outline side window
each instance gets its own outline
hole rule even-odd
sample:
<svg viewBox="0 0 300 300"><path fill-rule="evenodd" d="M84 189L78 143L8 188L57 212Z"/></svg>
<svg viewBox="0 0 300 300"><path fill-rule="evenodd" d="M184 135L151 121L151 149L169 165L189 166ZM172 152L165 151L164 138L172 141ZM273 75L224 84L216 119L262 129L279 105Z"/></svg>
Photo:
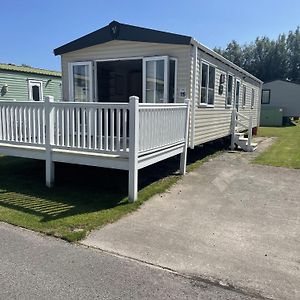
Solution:
<svg viewBox="0 0 300 300"><path fill-rule="evenodd" d="M229 74L228 73L227 88L227 94L226 103L229 107L230 106L232 105L233 95L233 76Z"/></svg>
<svg viewBox="0 0 300 300"><path fill-rule="evenodd" d="M243 85L243 93L242 106L245 107L246 103L246 85Z"/></svg>
<svg viewBox="0 0 300 300"><path fill-rule="evenodd" d="M35 101L42 101L43 99L43 85L42 81L36 80L28 80L28 81L29 99Z"/></svg>
<svg viewBox="0 0 300 300"><path fill-rule="evenodd" d="M236 90L235 97L237 104L239 102L240 92L240 81L237 80L236 83L236 88L235 92Z"/></svg>
<svg viewBox="0 0 300 300"><path fill-rule="evenodd" d="M254 108L255 100L255 90L252 88L251 103L251 108Z"/></svg>
<svg viewBox="0 0 300 300"><path fill-rule="evenodd" d="M235 105L237 110L239 109L240 95L240 80L236 79L235 90Z"/></svg>
<svg viewBox="0 0 300 300"><path fill-rule="evenodd" d="M209 65L205 63L201 63L201 91L200 104L209 105L214 105L215 85L215 67Z"/></svg>
<svg viewBox="0 0 300 300"><path fill-rule="evenodd" d="M208 92L208 96L207 103L210 105L214 105L214 101L215 87L215 68L211 66L209 66L209 75Z"/></svg>
<svg viewBox="0 0 300 300"><path fill-rule="evenodd" d="M270 104L270 95L271 91L269 89L267 90L262 90L262 94L261 103L264 104Z"/></svg>
<svg viewBox="0 0 300 300"><path fill-rule="evenodd" d="M203 63L202 62L201 75L201 98L200 100L201 104L206 104L207 102L207 92L208 74L208 65Z"/></svg>

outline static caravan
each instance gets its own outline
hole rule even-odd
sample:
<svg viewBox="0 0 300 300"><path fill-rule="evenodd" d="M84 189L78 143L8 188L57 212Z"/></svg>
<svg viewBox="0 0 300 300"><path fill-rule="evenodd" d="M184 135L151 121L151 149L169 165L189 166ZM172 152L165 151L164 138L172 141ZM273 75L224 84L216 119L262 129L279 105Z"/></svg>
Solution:
<svg viewBox="0 0 300 300"><path fill-rule="evenodd" d="M230 135L231 131L232 115L233 108L248 118L252 116L252 127L258 127L260 105L261 81L255 77L198 42L191 37L123 24L113 21L109 25L58 48L54 50L55 55L61 55L61 59L63 79L63 101L111 102L127 102L129 97L133 95L138 96L141 103L183 103L186 98L191 99L191 121L189 137L189 143L190 147ZM85 78L83 82L79 75Z"/></svg>
<svg viewBox="0 0 300 300"><path fill-rule="evenodd" d="M180 165L181 174L185 174L187 147L193 148L198 145L231 135L232 147L239 146L247 151L252 151L256 148L252 141L252 130L258 126L260 106L261 81L195 40L192 37L133 26L114 21L102 28L68 43L54 50L54 55L61 55L62 75L62 102L53 102L53 97L46 97L45 103L38 107L28 103L23 107L7 102L0 105L0 116L5 121L0 124L0 152L46 160L46 185L51 186L54 180L54 162L65 162L128 170L128 179L129 199L133 201L137 199L138 182L138 170L142 168L177 154L181 154ZM248 138L243 137L243 131L248 131ZM24 126L28 129L25 133Z"/></svg>
<svg viewBox="0 0 300 300"><path fill-rule="evenodd" d="M265 82L262 87L261 110L261 115L260 122L262 126L282 126L285 120L291 117L300 117L300 84L291 82L286 80L273 80L275 81Z"/></svg>
<svg viewBox="0 0 300 300"><path fill-rule="evenodd" d="M61 73L59 72L36 68L23 65L19 66L14 64L8 64L0 63L0 101L12 100L19 101L29 100L36 101L44 101L44 95L53 95L57 101L61 101L61 89L62 85L61 80Z"/></svg>

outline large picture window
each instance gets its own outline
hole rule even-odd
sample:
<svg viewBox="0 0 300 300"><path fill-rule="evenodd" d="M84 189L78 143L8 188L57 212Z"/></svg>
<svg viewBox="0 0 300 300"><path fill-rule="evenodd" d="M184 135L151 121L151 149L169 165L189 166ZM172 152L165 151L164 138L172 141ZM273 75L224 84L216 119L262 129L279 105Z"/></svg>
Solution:
<svg viewBox="0 0 300 300"><path fill-rule="evenodd" d="M77 62L75 63L69 63L69 75L70 89L70 93L71 101L80 102L88 102L93 101L92 84L92 62Z"/></svg>
<svg viewBox="0 0 300 300"><path fill-rule="evenodd" d="M232 105L233 97L233 76L229 74L228 73L227 88L227 92L226 103L229 107L230 106Z"/></svg>
<svg viewBox="0 0 300 300"><path fill-rule="evenodd" d="M200 100L200 104L205 105L214 105L215 84L215 67L212 66L202 62L201 67L201 87L200 91L201 95Z"/></svg>
<svg viewBox="0 0 300 300"><path fill-rule="evenodd" d="M262 90L262 96L261 103L264 104L270 104L270 95L271 91L269 89L267 90Z"/></svg>

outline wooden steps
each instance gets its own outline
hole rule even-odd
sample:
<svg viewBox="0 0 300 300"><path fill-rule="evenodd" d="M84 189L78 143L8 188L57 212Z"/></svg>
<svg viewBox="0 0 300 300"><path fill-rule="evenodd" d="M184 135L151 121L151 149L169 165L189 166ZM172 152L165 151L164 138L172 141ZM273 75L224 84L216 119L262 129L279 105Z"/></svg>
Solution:
<svg viewBox="0 0 300 300"><path fill-rule="evenodd" d="M248 138L245 138L245 134L243 133L236 133L234 136L234 144L242 149L247 152L251 152L255 151L257 147L257 143L251 142L249 146L248 142Z"/></svg>

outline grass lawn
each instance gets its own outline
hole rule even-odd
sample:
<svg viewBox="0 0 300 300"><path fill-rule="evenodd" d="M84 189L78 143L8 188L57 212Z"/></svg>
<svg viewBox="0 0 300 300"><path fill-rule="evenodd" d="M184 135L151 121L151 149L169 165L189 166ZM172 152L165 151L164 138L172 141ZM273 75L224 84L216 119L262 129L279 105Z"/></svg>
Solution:
<svg viewBox="0 0 300 300"><path fill-rule="evenodd" d="M259 129L259 136L270 137L278 137L277 141L263 153L254 160L255 163L277 166L293 168L300 168L300 126L299 122L297 126L277 127L263 127Z"/></svg>
<svg viewBox="0 0 300 300"><path fill-rule="evenodd" d="M134 211L145 201L154 195L165 191L180 178L177 172L179 165L179 158L175 157L143 169L139 173L139 201L129 204L127 196L127 172L122 171L66 164L56 164L56 183L54 188L50 189L45 187L44 176L45 170L43 161L1 156L0 161L0 220L9 223L65 239L69 241L75 241L84 238L89 231L93 229L115 221L126 214ZM188 171L200 165L211 156L223 149L224 145L220 143L191 151L188 156Z"/></svg>

